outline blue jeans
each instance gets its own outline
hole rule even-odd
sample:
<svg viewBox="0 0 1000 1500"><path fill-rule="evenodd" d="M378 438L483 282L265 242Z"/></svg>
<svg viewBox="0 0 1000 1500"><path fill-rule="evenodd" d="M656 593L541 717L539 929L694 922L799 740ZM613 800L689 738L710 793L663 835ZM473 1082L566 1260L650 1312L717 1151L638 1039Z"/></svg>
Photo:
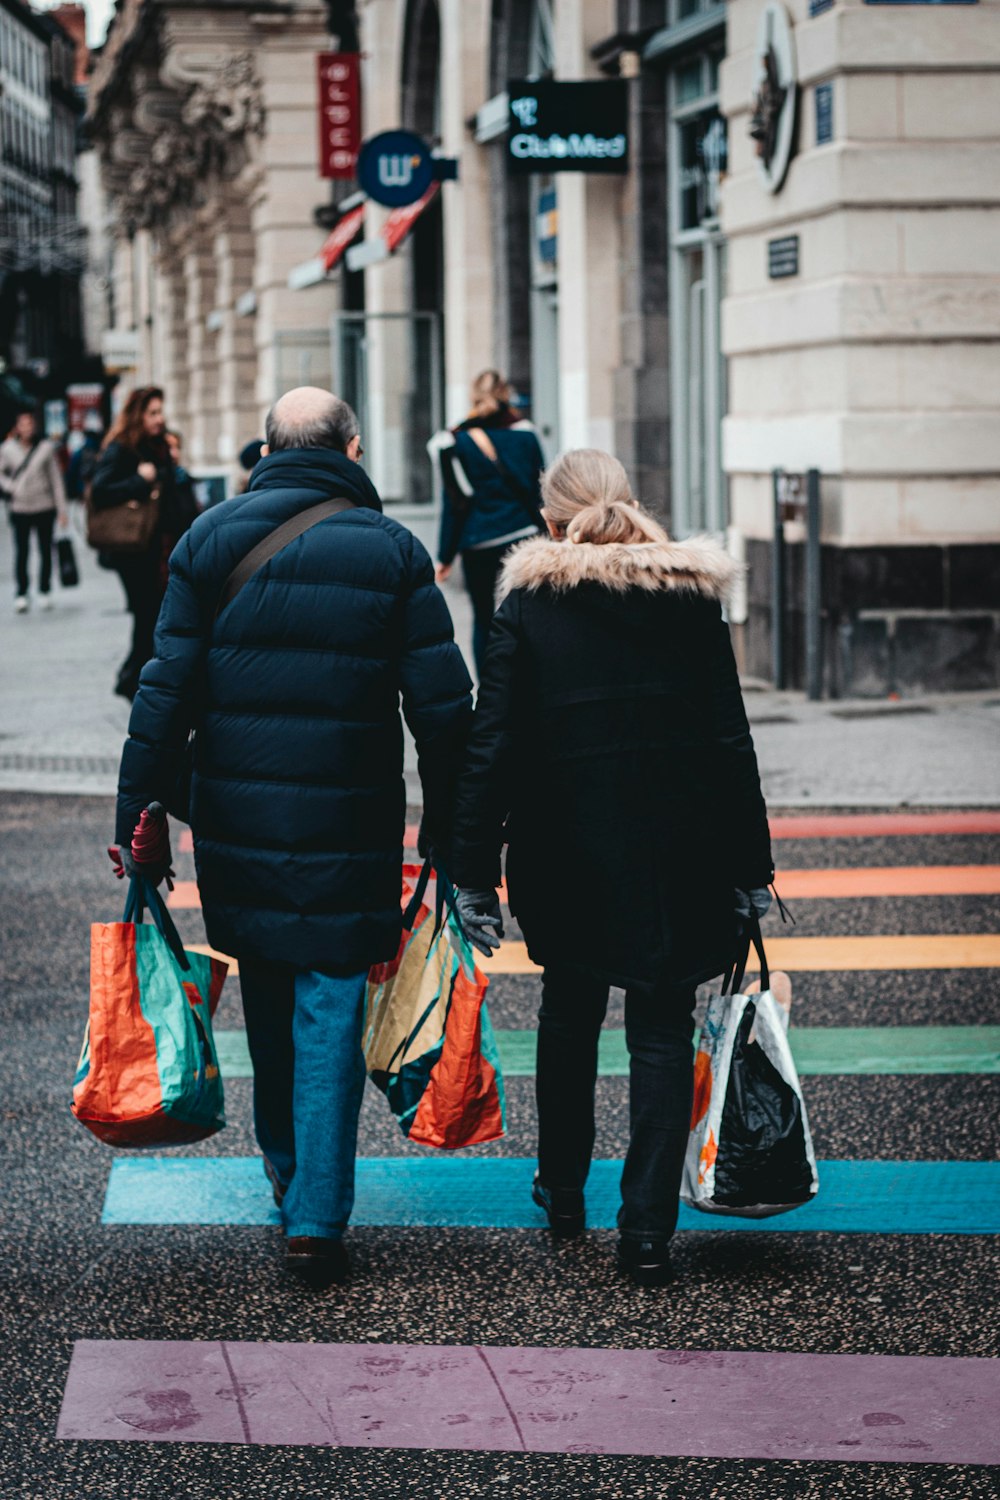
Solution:
<svg viewBox="0 0 1000 1500"><path fill-rule="evenodd" d="M367 971L344 978L294 970L286 966L248 959L240 961L240 979L249 1048L254 1070L254 1116L257 1141L285 1192L282 1214L286 1235L339 1239L345 1231L353 1205L358 1121L366 1075L361 1043Z"/></svg>

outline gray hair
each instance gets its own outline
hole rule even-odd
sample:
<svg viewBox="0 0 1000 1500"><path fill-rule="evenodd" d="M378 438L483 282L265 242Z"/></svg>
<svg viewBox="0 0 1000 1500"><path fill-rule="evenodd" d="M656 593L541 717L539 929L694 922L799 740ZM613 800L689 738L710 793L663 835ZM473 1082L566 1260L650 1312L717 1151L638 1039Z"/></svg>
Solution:
<svg viewBox="0 0 1000 1500"><path fill-rule="evenodd" d="M286 449L332 449L345 454L350 443L359 433L359 424L355 412L344 400L331 394L327 405L318 410L314 408L299 421L278 413L279 400L268 413L265 426L266 442L271 453Z"/></svg>

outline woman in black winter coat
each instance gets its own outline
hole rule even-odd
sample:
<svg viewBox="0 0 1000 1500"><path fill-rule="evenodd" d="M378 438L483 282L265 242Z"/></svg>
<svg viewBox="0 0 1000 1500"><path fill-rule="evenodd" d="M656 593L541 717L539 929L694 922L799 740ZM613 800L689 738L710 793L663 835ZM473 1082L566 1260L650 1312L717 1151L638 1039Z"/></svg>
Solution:
<svg viewBox="0 0 1000 1500"><path fill-rule="evenodd" d="M187 493L177 485L175 467L166 435L163 390L149 385L132 392L109 433L94 472L90 490L90 502L99 511L135 501L158 504L158 520L147 550L138 553L110 552L101 556L120 576L134 625L130 651L119 671L115 693L133 700L143 665L154 655L153 634L167 579L167 560L176 542L191 523L196 512Z"/></svg>
<svg viewBox="0 0 1000 1500"><path fill-rule="evenodd" d="M593 1146L598 1037L612 984L626 989L626 1038L630 1056L630 1143L622 1179L619 1261L636 1281L666 1280L692 1102L692 1013L697 983L725 971L737 946L738 908L766 910L773 871L766 811L722 603L734 579L735 563L709 538L676 543L633 500L622 465L595 449L566 453L543 477L544 516L551 536L522 543L506 559L457 806L450 869L470 932L487 950L500 939L500 851L506 837L509 902L533 960L544 968L537 1060L539 1167L533 1191L556 1233L574 1235L585 1225L583 1191Z"/></svg>

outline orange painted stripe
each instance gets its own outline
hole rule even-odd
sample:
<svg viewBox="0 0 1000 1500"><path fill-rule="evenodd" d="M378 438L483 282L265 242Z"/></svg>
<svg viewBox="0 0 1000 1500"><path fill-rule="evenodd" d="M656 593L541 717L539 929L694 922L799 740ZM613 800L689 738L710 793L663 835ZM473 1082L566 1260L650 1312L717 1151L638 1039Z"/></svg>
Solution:
<svg viewBox="0 0 1000 1500"><path fill-rule="evenodd" d="M886 897L891 896L938 896L1000 893L1000 865L973 866L919 866L781 870L776 877L776 885L782 897L789 899Z"/></svg>
<svg viewBox="0 0 1000 1500"><path fill-rule="evenodd" d="M771 839L825 837L870 837L904 835L976 834L1000 834L1000 811L983 810L946 813L804 815L800 816L777 816L770 819Z"/></svg>

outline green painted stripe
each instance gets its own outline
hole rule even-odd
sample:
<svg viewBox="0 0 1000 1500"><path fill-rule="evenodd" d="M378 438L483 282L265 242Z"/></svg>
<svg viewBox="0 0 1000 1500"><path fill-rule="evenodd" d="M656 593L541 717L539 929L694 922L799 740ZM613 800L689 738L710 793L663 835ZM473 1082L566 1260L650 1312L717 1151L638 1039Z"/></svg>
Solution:
<svg viewBox="0 0 1000 1500"><path fill-rule="evenodd" d="M790 1034L795 1061L802 1074L992 1074L1000 1072L1000 1026L804 1028L792 1027ZM506 1030L497 1032L503 1070L507 1076L534 1076L536 1033L532 1030ZM215 1036L223 1075L230 1077L250 1076L251 1069L244 1031L218 1031ZM600 1037L599 1072L605 1076L624 1075L629 1070L624 1032L620 1029L604 1029Z"/></svg>

